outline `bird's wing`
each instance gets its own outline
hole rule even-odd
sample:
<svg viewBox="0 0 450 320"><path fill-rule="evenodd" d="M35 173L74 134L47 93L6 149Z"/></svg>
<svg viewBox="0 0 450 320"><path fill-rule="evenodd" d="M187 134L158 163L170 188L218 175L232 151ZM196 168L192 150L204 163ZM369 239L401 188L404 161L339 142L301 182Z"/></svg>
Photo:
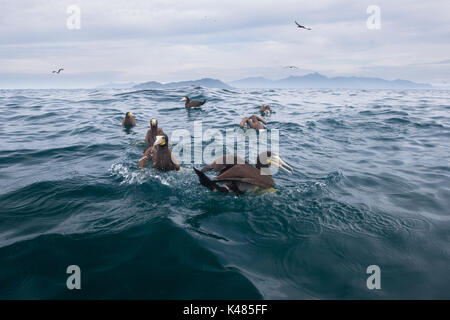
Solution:
<svg viewBox="0 0 450 320"><path fill-rule="evenodd" d="M256 116L257 119L265 124L267 124L267 121L261 117L257 115Z"/></svg>
<svg viewBox="0 0 450 320"><path fill-rule="evenodd" d="M237 164L242 164L249 163L237 155L228 154L217 158L210 164L204 167L204 168L200 171L205 172L213 170L217 172L223 173L224 172L232 167Z"/></svg>
<svg viewBox="0 0 450 320"><path fill-rule="evenodd" d="M244 128L245 124L248 120L248 117L245 117L245 119L244 117L240 123L240 128Z"/></svg>
<svg viewBox="0 0 450 320"><path fill-rule="evenodd" d="M218 176L217 176L215 180L224 182L229 181L239 181L244 182L264 188L269 188L274 185L274 181L270 175L261 175L261 171L253 166L249 164L240 164L234 166Z"/></svg>
<svg viewBox="0 0 450 320"><path fill-rule="evenodd" d="M295 21L296 25L301 28L302 27L299 23Z"/></svg>
<svg viewBox="0 0 450 320"><path fill-rule="evenodd" d="M207 101L205 100L203 101L191 101L188 105L188 107L199 107L205 103Z"/></svg>

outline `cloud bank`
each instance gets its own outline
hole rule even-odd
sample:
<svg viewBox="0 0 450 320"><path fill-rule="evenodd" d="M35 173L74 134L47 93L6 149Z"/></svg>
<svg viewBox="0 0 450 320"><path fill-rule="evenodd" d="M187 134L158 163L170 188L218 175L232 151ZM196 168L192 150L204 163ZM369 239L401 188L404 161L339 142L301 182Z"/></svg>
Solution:
<svg viewBox="0 0 450 320"><path fill-rule="evenodd" d="M197 0L185 1L163 0L154 1L82 0L61 1L53 0L26 1L2 0L0 6L0 88L90 87L112 81L177 81L208 77L229 81L252 76L262 76L273 79L315 71L331 76L347 75L380 77L391 80L401 78L414 81L441 84L449 81L450 65L449 20L450 2L445 0L425 1L367 1L361 0L325 1L235 1L211 1ZM367 7L374 4L381 8L381 30L369 30L366 25ZM80 7L81 29L67 29L67 9L71 4ZM295 27L294 20L312 28L312 31L300 30ZM57 76L50 72L61 65L65 72ZM296 65L298 70L286 69L285 65Z"/></svg>

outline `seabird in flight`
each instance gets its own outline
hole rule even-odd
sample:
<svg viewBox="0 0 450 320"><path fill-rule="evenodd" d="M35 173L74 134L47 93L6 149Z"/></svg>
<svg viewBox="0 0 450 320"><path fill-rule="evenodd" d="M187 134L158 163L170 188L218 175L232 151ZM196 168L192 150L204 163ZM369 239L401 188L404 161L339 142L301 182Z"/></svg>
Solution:
<svg viewBox="0 0 450 320"><path fill-rule="evenodd" d="M302 29L311 30L311 28L308 28L302 25L301 25L295 21L295 25L296 24L298 28Z"/></svg>

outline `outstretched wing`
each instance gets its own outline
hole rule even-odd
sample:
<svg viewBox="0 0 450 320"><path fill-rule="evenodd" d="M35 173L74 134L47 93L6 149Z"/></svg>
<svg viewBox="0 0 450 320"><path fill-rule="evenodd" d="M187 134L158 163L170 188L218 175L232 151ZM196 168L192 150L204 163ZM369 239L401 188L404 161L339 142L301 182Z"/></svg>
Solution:
<svg viewBox="0 0 450 320"><path fill-rule="evenodd" d="M297 22L295 20L295 24L300 28L304 27L302 26Z"/></svg>
<svg viewBox="0 0 450 320"><path fill-rule="evenodd" d="M261 117L257 115L256 114L256 119L257 117L258 121L265 123L263 124L267 124L267 121Z"/></svg>
<svg viewBox="0 0 450 320"><path fill-rule="evenodd" d="M248 117L245 117L245 119L244 117L240 123L240 128L242 128L243 129L245 125L245 124L248 120Z"/></svg>

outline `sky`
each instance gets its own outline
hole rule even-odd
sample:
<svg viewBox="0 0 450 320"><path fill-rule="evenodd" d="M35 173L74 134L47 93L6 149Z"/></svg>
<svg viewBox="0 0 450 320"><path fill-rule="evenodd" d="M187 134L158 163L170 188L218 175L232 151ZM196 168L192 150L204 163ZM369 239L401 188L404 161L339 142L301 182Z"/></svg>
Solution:
<svg viewBox="0 0 450 320"><path fill-rule="evenodd" d="M273 79L316 72L329 76L362 76L379 77L390 80L403 79L446 86L450 84L450 1L446 0L368 0L322 0L318 1L264 0L253 1L245 0L145 0L0 0L0 88L89 88L110 82L179 81L211 77L227 82L247 77L260 76ZM374 13L366 10L374 4L379 7L379 29L368 29L367 21ZM298 29L293 20L313 29L311 31ZM50 72L60 67L65 69L58 76ZM74 4L79 10L79 17L71 8ZM294 65L299 69L286 69L288 65Z"/></svg>

